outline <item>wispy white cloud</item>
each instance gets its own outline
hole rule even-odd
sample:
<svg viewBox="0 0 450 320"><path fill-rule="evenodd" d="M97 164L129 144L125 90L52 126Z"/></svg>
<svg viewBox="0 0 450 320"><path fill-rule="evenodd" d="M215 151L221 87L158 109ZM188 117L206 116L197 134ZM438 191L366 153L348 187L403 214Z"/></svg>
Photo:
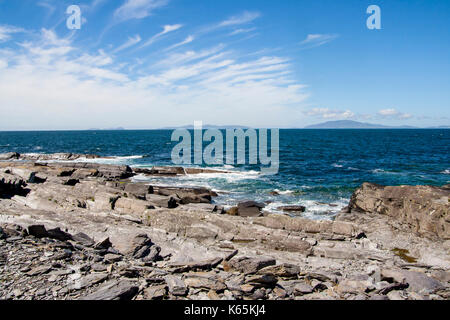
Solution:
<svg viewBox="0 0 450 320"><path fill-rule="evenodd" d="M304 112L305 115L310 116L317 117L325 119L346 119L353 118L355 115L352 111L348 110L332 110L328 108L314 108L312 109Z"/></svg>
<svg viewBox="0 0 450 320"><path fill-rule="evenodd" d="M151 15L154 10L167 5L170 0L126 0L124 4L117 9L114 13L115 18L120 21L126 21L132 19L142 19L147 17Z"/></svg>
<svg viewBox="0 0 450 320"><path fill-rule="evenodd" d="M309 48L321 46L334 40L338 38L340 36L336 34L308 34L306 38L302 41L299 43L304 47L305 47Z"/></svg>
<svg viewBox="0 0 450 320"><path fill-rule="evenodd" d="M411 114L407 113L403 113L396 110L396 109L391 108L389 109L383 109L381 110L377 113L379 117L385 118L402 120L414 118L413 117Z"/></svg>
<svg viewBox="0 0 450 320"><path fill-rule="evenodd" d="M141 48L146 47L152 44L165 35L171 32L173 32L183 27L183 25L179 24L175 24L173 25L166 25L163 27L163 31L162 31L148 39L145 43L141 45Z"/></svg>
<svg viewBox="0 0 450 320"><path fill-rule="evenodd" d="M39 6L46 9L48 13L46 14L49 16L51 16L56 10L56 6L48 1L44 1L44 0L42 1L38 1L37 4Z"/></svg>
<svg viewBox="0 0 450 320"><path fill-rule="evenodd" d="M290 125L293 120L293 109L300 107L308 96L304 91L304 87L291 77L291 67L288 59L274 56L261 57L242 61L222 44L196 51L189 51L182 53L162 52L158 61L152 62L128 60L125 66L101 50L94 54L88 53L68 39L59 38L55 32L43 29L39 40L31 40L21 45L2 49L0 57L0 129L72 129L122 126L130 128L149 128L184 124L199 119L213 124L219 119L224 123L233 123L255 126ZM171 57L179 57L171 63L167 64ZM128 72L136 66L136 73Z"/></svg>
<svg viewBox="0 0 450 320"><path fill-rule="evenodd" d="M230 34L229 32L229 36L237 35L239 34L248 33L256 30L256 28L252 27L254 28L243 28L237 29L233 31Z"/></svg>
<svg viewBox="0 0 450 320"><path fill-rule="evenodd" d="M24 32L24 29L15 27L14 26L4 25L0 25L0 42L6 41L10 39L12 34L17 33Z"/></svg>
<svg viewBox="0 0 450 320"><path fill-rule="evenodd" d="M171 46L165 49L167 51L172 50L179 47L190 43L194 41L195 39L195 37L191 35L190 35L182 41Z"/></svg>
<svg viewBox="0 0 450 320"><path fill-rule="evenodd" d="M233 26L245 24L253 21L261 16L262 15L258 12L254 12L244 11L244 12L238 15L233 16L221 22L218 26L221 27Z"/></svg>
<svg viewBox="0 0 450 320"><path fill-rule="evenodd" d="M114 50L113 52L116 53L131 47L137 44L142 40L140 36L138 35L137 35L133 37L129 37L127 41L123 44Z"/></svg>

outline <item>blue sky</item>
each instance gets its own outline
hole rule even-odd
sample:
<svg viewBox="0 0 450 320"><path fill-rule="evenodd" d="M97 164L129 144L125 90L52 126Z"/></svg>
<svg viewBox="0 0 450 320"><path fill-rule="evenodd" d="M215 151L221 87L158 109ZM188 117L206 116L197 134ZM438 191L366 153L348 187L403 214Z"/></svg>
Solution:
<svg viewBox="0 0 450 320"><path fill-rule="evenodd" d="M252 0L195 0L84 0L0 0L0 130L31 129L84 129L94 127L152 128L190 124L197 120L212 124L231 124L273 127L299 127L325 121L348 119L384 124L428 126L450 125L450 1L437 1L292 0L274 1ZM366 8L373 3L381 8L382 30L368 30ZM66 8L76 4L81 8L82 25L80 30L68 30Z"/></svg>

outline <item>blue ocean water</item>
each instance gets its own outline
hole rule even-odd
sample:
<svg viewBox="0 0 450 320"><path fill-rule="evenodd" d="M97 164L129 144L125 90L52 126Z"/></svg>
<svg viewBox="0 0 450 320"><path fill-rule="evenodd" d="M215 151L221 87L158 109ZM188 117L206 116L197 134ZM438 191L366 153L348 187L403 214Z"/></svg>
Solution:
<svg viewBox="0 0 450 320"><path fill-rule="evenodd" d="M267 210L277 212L277 207L288 204L305 205L307 209L305 216L318 219L333 217L340 209L346 205L353 191L365 181L386 185L415 184L443 185L450 183L450 130L419 130L412 129L396 130L280 130L280 167L278 175L270 176L259 174L260 165L220 165L215 167L231 171L234 173L190 175L179 178L157 178L139 177L135 178L159 185L177 184L203 186L219 191L221 195L214 201L227 205L235 205L239 200L249 199L268 202ZM80 131L36 132L0 132L0 153L13 151L21 153L52 153L63 152L97 154L103 156L114 156L114 159L98 159L94 161L143 167L150 167L154 165L171 165L171 150L178 142L171 142L171 130L150 130L148 131ZM272 195L271 191L277 191L280 195Z"/></svg>

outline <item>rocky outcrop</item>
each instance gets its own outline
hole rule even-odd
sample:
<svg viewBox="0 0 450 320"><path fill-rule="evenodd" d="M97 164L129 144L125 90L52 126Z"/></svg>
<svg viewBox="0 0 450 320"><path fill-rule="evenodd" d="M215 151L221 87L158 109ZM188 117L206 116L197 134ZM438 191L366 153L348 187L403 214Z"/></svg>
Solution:
<svg viewBox="0 0 450 320"><path fill-rule="evenodd" d="M0 201L0 299L269 299L448 299L450 295L449 241L441 233L422 224L422 216L412 211L431 208L445 212L444 196L448 196L448 188L411 187L411 195L391 192L389 187L362 188L355 193L348 211L340 214L335 221L318 221L261 211L263 204L248 202L235 207L235 215L224 214L224 209L212 201L216 193L208 189L158 186L135 182L132 177L138 173L129 167L99 164L70 163L74 156L59 156L70 160L65 162L6 161L0 162L0 174L4 176L3 185L20 186L26 193L14 192ZM419 198L413 198L412 191L419 193ZM365 201L363 194L372 200ZM413 216L420 219L414 223Z"/></svg>
<svg viewBox="0 0 450 320"><path fill-rule="evenodd" d="M368 183L364 183L360 188L355 191L351 198L348 208L349 212L373 213L387 216L403 224L410 226L413 231L425 236L438 237L442 239L450 239L450 190L447 188L442 188L430 186L382 186Z"/></svg>

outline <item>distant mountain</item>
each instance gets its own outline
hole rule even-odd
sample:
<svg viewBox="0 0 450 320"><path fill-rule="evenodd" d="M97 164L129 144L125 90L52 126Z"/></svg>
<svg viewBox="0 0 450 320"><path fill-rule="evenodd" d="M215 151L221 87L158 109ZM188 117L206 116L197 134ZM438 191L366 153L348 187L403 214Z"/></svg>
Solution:
<svg viewBox="0 0 450 320"><path fill-rule="evenodd" d="M395 128L396 129L406 129L410 128L412 129L417 127L407 126L388 126L376 124L366 123L349 120L340 120L336 121L330 121L305 127L305 129L391 129Z"/></svg>
<svg viewBox="0 0 450 320"><path fill-rule="evenodd" d="M127 130L122 127L119 127L115 128L102 128L104 129L98 128L91 128L87 130L89 131L118 131Z"/></svg>
<svg viewBox="0 0 450 320"><path fill-rule="evenodd" d="M450 129L450 125L444 125L440 126L429 127L426 129Z"/></svg>

